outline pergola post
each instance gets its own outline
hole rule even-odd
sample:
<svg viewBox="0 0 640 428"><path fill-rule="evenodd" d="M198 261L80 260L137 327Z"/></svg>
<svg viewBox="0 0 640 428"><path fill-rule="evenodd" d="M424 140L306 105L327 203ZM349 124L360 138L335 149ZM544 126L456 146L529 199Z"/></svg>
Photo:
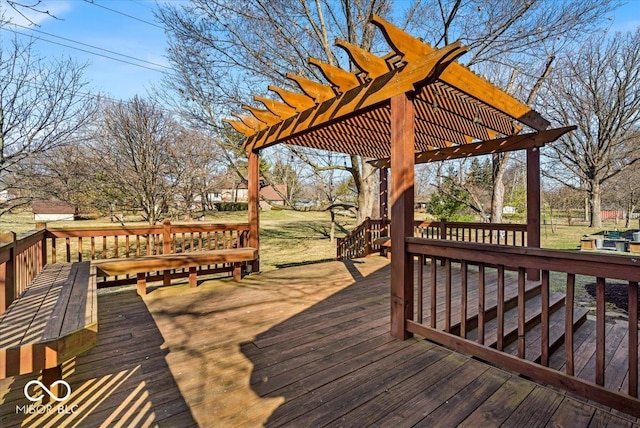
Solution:
<svg viewBox="0 0 640 428"><path fill-rule="evenodd" d="M259 246L259 157L258 152L248 151L248 211L249 233L249 239L248 246L258 249L258 259L252 262L252 267L251 272L254 273L260 271Z"/></svg>
<svg viewBox="0 0 640 428"><path fill-rule="evenodd" d="M527 246L532 247L540 248L540 199L540 153L538 147L531 147L526 150L527 170ZM540 271L536 269L527 269L527 278L530 280L540 280Z"/></svg>
<svg viewBox="0 0 640 428"><path fill-rule="evenodd" d="M391 170L391 216L393 224L391 226L391 249L392 253L391 266L391 333L395 338L406 339L412 335L406 330L406 319L413 319L413 257L406 252L405 238L413 235L414 181L415 126L414 119L415 114L413 102L406 93L393 96L390 100L391 114L391 154L390 158Z"/></svg>
<svg viewBox="0 0 640 428"><path fill-rule="evenodd" d="M388 219L388 168L382 167L379 171L379 209L380 217L382 221L380 232L380 237L387 237L389 234L389 228L387 223Z"/></svg>

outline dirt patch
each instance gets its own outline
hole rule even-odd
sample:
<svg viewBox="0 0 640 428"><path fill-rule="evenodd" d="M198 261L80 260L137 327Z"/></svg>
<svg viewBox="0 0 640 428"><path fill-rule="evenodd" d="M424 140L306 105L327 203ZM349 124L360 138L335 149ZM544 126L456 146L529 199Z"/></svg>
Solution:
<svg viewBox="0 0 640 428"><path fill-rule="evenodd" d="M607 282L605 289L605 302L611 304L618 310L627 313L629 308L628 305L629 301L628 294L628 283L611 283ZM584 285L586 290L595 300L596 292L596 283L589 283ZM640 310L638 312L640 316Z"/></svg>

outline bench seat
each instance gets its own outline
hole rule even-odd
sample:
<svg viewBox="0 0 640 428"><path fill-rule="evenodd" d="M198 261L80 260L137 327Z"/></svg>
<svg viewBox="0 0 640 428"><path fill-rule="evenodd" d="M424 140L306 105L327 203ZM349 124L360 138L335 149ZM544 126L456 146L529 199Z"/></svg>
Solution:
<svg viewBox="0 0 640 428"><path fill-rule="evenodd" d="M20 296L12 302L0 319L0 378L32 373L43 370L43 384L48 385L62 377L61 367L62 363L96 345L98 324L96 275L89 262L76 263L54 264L46 265L43 270Z"/></svg>
<svg viewBox="0 0 640 428"><path fill-rule="evenodd" d="M258 249L250 247L241 248L203 251L123 258L92 261L99 275L112 276L131 274L137 274L137 293L142 296L146 295L146 272L163 271L167 272L174 269L189 268L189 281L191 288L196 286L197 267L218 264L234 264L234 279L238 282L241 278L242 263L258 259ZM169 285L168 275L165 275L165 285Z"/></svg>

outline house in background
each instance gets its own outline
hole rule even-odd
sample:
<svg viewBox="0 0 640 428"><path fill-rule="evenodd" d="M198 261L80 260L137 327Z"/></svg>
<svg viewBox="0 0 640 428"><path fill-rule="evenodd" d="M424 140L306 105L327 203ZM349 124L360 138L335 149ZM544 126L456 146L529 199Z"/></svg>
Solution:
<svg viewBox="0 0 640 428"><path fill-rule="evenodd" d="M60 201L44 201L40 200L38 201L33 201L32 205L32 209L34 216L34 221L37 223L41 222L62 221L73 221L76 213L76 209L73 205Z"/></svg>
<svg viewBox="0 0 640 428"><path fill-rule="evenodd" d="M283 185L267 186L260 189L260 209L265 210L270 210L272 206L284 206L285 202L284 198L279 195L287 195L287 184L281 184Z"/></svg>

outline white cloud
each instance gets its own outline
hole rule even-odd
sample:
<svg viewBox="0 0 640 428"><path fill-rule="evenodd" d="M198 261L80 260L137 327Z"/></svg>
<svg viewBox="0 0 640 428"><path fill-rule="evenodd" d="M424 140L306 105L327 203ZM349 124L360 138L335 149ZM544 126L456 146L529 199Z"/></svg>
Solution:
<svg viewBox="0 0 640 428"><path fill-rule="evenodd" d="M39 25L47 20L54 19L52 16L63 19L63 15L71 9L71 2L58 0L45 0L37 6L36 10L18 6L14 9L5 2L0 3L0 13L3 19L12 23L25 26L32 25Z"/></svg>

